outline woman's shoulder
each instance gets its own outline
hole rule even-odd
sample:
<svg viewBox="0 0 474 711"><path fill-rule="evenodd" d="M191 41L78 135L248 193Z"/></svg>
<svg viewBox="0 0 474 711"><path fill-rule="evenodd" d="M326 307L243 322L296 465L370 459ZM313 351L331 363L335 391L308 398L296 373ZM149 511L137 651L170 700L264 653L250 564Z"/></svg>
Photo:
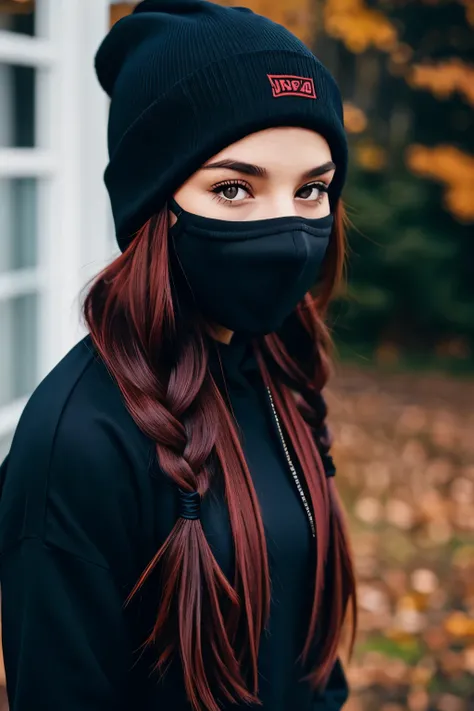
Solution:
<svg viewBox="0 0 474 711"><path fill-rule="evenodd" d="M43 379L30 396L22 414L15 433L15 438L26 436L31 439L38 432L42 439L50 431L52 438L63 415L72 411L82 416L93 416L94 412L116 411L117 403L122 404L118 386L109 374L104 363L95 349L89 334L73 346L69 351Z"/></svg>
<svg viewBox="0 0 474 711"><path fill-rule="evenodd" d="M0 502L0 553L23 538L37 537L81 556L86 539L101 537L101 531L109 524L121 525L120 517L130 515L139 476L146 473L152 459L153 444L138 428L126 408L119 389L92 345L88 335L74 346L43 380L29 398L16 429L9 454L2 467L2 486Z"/></svg>
<svg viewBox="0 0 474 711"><path fill-rule="evenodd" d="M108 449L123 448L124 440L147 447L149 441L140 432L127 409L119 388L93 345L91 338L88 334L70 350L39 384L30 397L23 411L15 432L10 452L11 460L20 455L34 460L38 467L48 467L51 463L51 455L58 445L66 446L72 456L100 456L103 446Z"/></svg>

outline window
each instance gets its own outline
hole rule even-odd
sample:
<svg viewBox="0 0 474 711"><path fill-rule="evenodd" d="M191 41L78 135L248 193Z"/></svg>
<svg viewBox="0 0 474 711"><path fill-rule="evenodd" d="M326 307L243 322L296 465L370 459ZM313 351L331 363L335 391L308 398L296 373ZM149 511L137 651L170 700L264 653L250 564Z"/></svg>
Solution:
<svg viewBox="0 0 474 711"><path fill-rule="evenodd" d="M33 178L0 178L0 222L2 233L2 241L0 253L0 274L36 267L38 262L37 250L37 181Z"/></svg>
<svg viewBox="0 0 474 711"><path fill-rule="evenodd" d="M18 152L29 153L36 145L36 68L25 64L0 62L0 149L7 149L0 176L0 342L0 450L6 448L21 408L38 379L38 317L41 294L38 264L38 181L34 175L17 176L15 162ZM33 36L33 14L30 6L30 14L12 15L1 15L0 28Z"/></svg>
<svg viewBox="0 0 474 711"><path fill-rule="evenodd" d="M0 30L7 30L24 35L33 36L35 33L35 2L32 0L0 0Z"/></svg>
<svg viewBox="0 0 474 711"><path fill-rule="evenodd" d="M2 336L2 348L0 352L0 371L3 375L0 379L0 409L27 396L33 389L37 382L37 360L34 355L38 352L38 335L37 331L38 321L38 293L23 294L0 302L0 332Z"/></svg>
<svg viewBox="0 0 474 711"><path fill-rule="evenodd" d="M82 286L113 257L116 249L110 238L110 208L102 176L107 162L106 124L107 120L107 99L97 81L93 68L93 56L110 24L110 0L0 0L0 462L6 454L15 428L27 399L38 383L83 335L79 317L79 298Z"/></svg>
<svg viewBox="0 0 474 711"><path fill-rule="evenodd" d="M35 111L35 69L29 66L13 65L0 63L0 147L8 147L29 148L35 146L35 125L34 121Z"/></svg>

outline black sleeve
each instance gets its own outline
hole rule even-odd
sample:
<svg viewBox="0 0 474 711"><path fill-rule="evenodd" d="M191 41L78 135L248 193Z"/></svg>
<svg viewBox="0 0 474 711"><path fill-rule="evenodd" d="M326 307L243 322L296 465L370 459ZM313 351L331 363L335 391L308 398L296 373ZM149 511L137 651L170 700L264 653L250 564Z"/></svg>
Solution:
<svg viewBox="0 0 474 711"><path fill-rule="evenodd" d="M108 426L76 414L62 418L53 435L31 411L22 418L2 473L4 482L0 506L0 573L3 645L8 698L11 711L130 711L133 707L129 689L132 654L123 605L132 546L129 533L138 527L133 512L133 496L127 464Z"/></svg>
<svg viewBox="0 0 474 711"><path fill-rule="evenodd" d="M349 689L346 677L342 665L341 660L337 658L331 673L325 690L315 696L314 703L312 707L312 711L338 711L343 708L349 696Z"/></svg>
<svg viewBox="0 0 474 711"><path fill-rule="evenodd" d="M8 697L10 711L127 711L133 707L127 704L127 645L121 607L122 599L108 570L90 562L82 560L32 537L24 540L2 556L1 563L2 631Z"/></svg>

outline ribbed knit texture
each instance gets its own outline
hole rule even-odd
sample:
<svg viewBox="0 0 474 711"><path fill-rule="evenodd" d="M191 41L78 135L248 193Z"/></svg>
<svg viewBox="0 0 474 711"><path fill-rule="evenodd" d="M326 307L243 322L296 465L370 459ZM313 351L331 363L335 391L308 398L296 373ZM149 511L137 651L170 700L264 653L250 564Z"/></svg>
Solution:
<svg viewBox="0 0 474 711"><path fill-rule="evenodd" d="M95 64L100 83L111 98L108 132L109 164L104 175L110 196L120 249L125 249L135 233L204 162L228 145L253 132L274 126L300 126L319 131L328 141L337 168L330 195L332 202L338 198L345 178L347 154L340 93L335 82L327 70L302 42L283 27L245 8L223 7L205 0L146 0L137 6L133 14L120 20L110 31L97 52ZM274 97L268 74L313 78L317 99L296 95Z"/></svg>

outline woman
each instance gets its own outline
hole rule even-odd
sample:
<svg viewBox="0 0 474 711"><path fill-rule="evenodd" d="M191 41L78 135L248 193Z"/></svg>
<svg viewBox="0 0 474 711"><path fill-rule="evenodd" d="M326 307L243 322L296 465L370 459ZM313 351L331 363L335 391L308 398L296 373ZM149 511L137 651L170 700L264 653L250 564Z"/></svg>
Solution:
<svg viewBox="0 0 474 711"><path fill-rule="evenodd" d="M348 543L335 485L321 390L329 376L328 337L322 318L341 273L344 245L341 194L347 161L340 95L331 75L304 46L284 28L243 8L225 8L200 0L145 1L110 31L95 57L99 80L111 98L108 139L110 159L105 176L122 254L98 276L87 295L84 311L89 333L39 385L24 411L3 469L0 531L4 653L11 711L170 711L262 708L270 711L340 709L349 695L338 652L343 622L349 607L355 620L355 583ZM308 295L316 282L316 298Z"/></svg>

